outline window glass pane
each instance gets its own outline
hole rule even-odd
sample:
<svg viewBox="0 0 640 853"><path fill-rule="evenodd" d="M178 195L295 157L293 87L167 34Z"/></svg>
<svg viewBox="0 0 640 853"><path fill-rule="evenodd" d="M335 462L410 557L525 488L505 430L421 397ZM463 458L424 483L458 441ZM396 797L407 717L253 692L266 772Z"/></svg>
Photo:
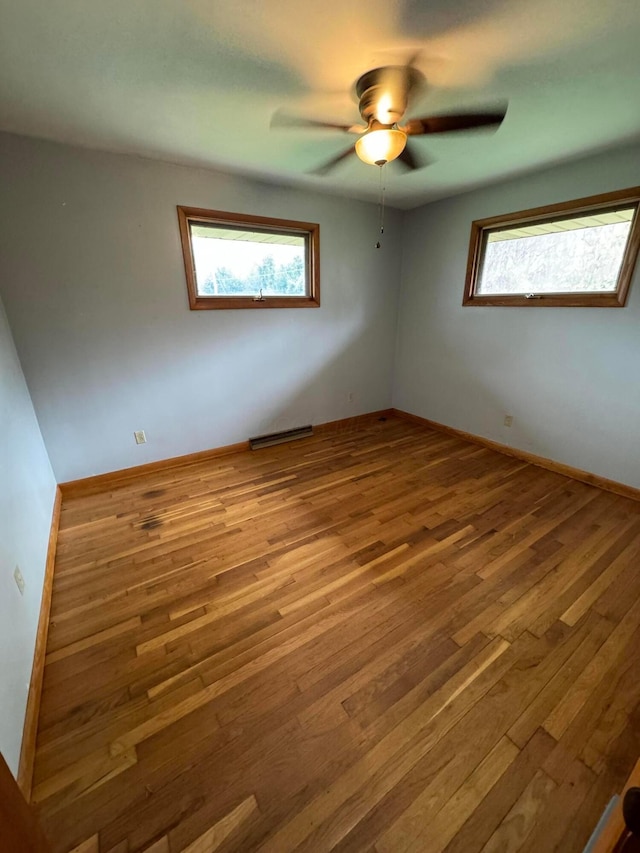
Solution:
<svg viewBox="0 0 640 853"><path fill-rule="evenodd" d="M306 242L304 235L244 229L190 222L190 232L198 296L257 296L261 290L264 296L305 296L307 292L305 254Z"/></svg>
<svg viewBox="0 0 640 853"><path fill-rule="evenodd" d="M487 231L482 261L480 278L476 290L479 295L499 294L590 293L615 292L627 241L636 207L632 206L617 210L611 210L575 217Z"/></svg>

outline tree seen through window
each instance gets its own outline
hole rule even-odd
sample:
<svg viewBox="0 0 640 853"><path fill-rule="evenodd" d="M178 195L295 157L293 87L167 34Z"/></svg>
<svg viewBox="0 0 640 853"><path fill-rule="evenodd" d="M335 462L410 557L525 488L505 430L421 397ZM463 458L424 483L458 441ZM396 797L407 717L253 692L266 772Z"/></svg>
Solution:
<svg viewBox="0 0 640 853"><path fill-rule="evenodd" d="M269 254L255 264L248 274L242 275L234 274L233 270L227 266L218 267L207 275L200 286L200 292L204 295L257 295L261 290L264 295L305 295L304 264L302 256L298 254L289 261L277 263L273 255Z"/></svg>

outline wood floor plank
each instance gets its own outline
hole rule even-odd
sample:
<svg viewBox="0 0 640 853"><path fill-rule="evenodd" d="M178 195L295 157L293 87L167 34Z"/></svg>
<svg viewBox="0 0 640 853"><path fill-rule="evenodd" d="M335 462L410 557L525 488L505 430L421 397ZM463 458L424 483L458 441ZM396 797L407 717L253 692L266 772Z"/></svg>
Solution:
<svg viewBox="0 0 640 853"><path fill-rule="evenodd" d="M68 853L99 853L99 836L96 834L75 847Z"/></svg>
<svg viewBox="0 0 640 853"><path fill-rule="evenodd" d="M535 820L522 845L516 849L524 853L538 853L541 849L560 850L561 839L566 836L566 831L594 783L595 777L581 762L573 762L568 769L566 780L558 787L552 788L553 794L546 802L546 806L543 810L545 816L544 820Z"/></svg>
<svg viewBox="0 0 640 853"><path fill-rule="evenodd" d="M518 749L508 737L503 737L494 748L473 771L458 790L437 813L433 820L425 820L422 813L423 799L428 799L428 794L417 799L412 804L376 844L377 850L381 853L403 849L416 853L426 850L442 850L455 835L471 814L520 753Z"/></svg>
<svg viewBox="0 0 640 853"><path fill-rule="evenodd" d="M507 733L518 746L523 747L554 710L564 699L576 680L590 663L614 627L596 614L592 614L592 618L585 619L580 628L571 634L562 649L558 661L559 666L555 673L542 684L539 692Z"/></svg>
<svg viewBox="0 0 640 853"><path fill-rule="evenodd" d="M632 538L630 543L625 545L621 551L614 559L607 561L606 567L599 574L593 582L565 611L560 618L569 625L575 625L579 620L608 588L624 568L628 566L630 561L636 561L640 552L640 537L636 535ZM632 528L632 535L636 528Z"/></svg>
<svg viewBox="0 0 640 853"><path fill-rule="evenodd" d="M519 851L527 837L534 827L539 814L544 809L556 786L552 779L539 770L495 831L483 847L481 853L499 853L499 851Z"/></svg>
<svg viewBox="0 0 640 853"><path fill-rule="evenodd" d="M160 839L149 847L145 849L144 853L171 853L169 845L169 840L167 836Z"/></svg>
<svg viewBox="0 0 640 853"><path fill-rule="evenodd" d="M259 808L254 796L251 796L238 805L234 810L216 823L204 833L183 849L182 853L213 853L218 850L224 841L233 833Z"/></svg>
<svg viewBox="0 0 640 853"><path fill-rule="evenodd" d="M264 853L301 846L315 829L318 823L331 820L331 827L337 838L324 836L323 844L329 849L406 775L419 760L426 755L439 739L452 728L478 698L489 690L511 661L506 653L511 647L506 641L496 639L431 698L417 708L337 780L331 789L318 795L306 808L296 814L288 824L261 848ZM342 823L338 826L333 815L346 803L351 804L347 824ZM373 774L377 774L375 786Z"/></svg>
<svg viewBox="0 0 640 853"><path fill-rule="evenodd" d="M255 452L244 452L142 476L111 489L63 501L34 776L34 801L55 853L65 853L77 846L113 853L217 853L356 851L478 853L482 850L553 850L578 853L640 747L640 573L640 504L406 421L390 418Z"/></svg>
<svg viewBox="0 0 640 853"><path fill-rule="evenodd" d="M476 853L489 843L515 804L523 794L538 771L538 766L550 754L556 743L547 733L540 729L534 734L499 780L478 805L445 849L445 853Z"/></svg>
<svg viewBox="0 0 640 853"><path fill-rule="evenodd" d="M621 622L617 625L580 675L574 682L544 722L544 727L556 740L560 739L591 693L597 689L598 685L625 652L628 642L640 626L640 600L637 600L632 606Z"/></svg>

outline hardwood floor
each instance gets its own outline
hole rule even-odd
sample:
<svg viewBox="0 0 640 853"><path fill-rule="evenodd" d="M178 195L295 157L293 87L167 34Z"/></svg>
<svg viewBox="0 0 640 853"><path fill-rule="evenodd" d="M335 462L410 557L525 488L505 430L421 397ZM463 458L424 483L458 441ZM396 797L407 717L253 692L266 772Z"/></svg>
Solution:
<svg viewBox="0 0 640 853"><path fill-rule="evenodd" d="M120 489L63 502L32 796L55 850L112 853L355 851L438 853L581 851L611 795L621 788L640 751L640 504L413 424L391 421L146 476Z"/></svg>

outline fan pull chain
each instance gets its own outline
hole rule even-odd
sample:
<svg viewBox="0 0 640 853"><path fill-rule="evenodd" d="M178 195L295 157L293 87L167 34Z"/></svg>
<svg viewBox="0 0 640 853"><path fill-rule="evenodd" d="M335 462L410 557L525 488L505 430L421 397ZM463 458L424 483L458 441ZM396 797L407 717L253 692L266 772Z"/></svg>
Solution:
<svg viewBox="0 0 640 853"><path fill-rule="evenodd" d="M385 189L386 191L385 182L383 176L383 170L386 164L386 160L379 165L379 175L380 179L379 186L379 229L380 237L375 245L376 250L381 248L381 238L384 233L385 194Z"/></svg>

